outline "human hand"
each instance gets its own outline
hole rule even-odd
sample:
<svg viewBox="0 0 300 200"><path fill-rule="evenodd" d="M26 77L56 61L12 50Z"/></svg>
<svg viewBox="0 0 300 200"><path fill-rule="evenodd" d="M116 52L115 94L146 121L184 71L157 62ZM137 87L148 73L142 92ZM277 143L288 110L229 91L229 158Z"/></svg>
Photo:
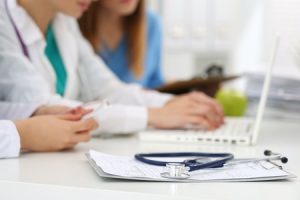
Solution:
<svg viewBox="0 0 300 200"><path fill-rule="evenodd" d="M165 129L185 128L188 126L197 127L201 127L209 130L213 130L221 126L224 122L224 115L221 106L213 99L200 92L193 92L188 94L176 97L170 100L164 107L160 108L149 108L149 121L148 125L156 128Z"/></svg>
<svg viewBox="0 0 300 200"><path fill-rule="evenodd" d="M84 108L80 106L75 108L71 108L66 106L61 106L57 105L59 106L41 106L37 109L33 115L33 116L48 115L57 115L66 114L81 115L81 117L82 117L88 114L94 110L90 109L84 109Z"/></svg>
<svg viewBox="0 0 300 200"><path fill-rule="evenodd" d="M21 148L25 150L34 151L58 151L66 149L72 148L80 142L84 142L88 141L91 137L90 132L98 126L96 121L94 119L80 120L82 115L65 114L67 115L49 116L42 116L34 117L29 119L17 121L15 123L19 133L20 134Z"/></svg>

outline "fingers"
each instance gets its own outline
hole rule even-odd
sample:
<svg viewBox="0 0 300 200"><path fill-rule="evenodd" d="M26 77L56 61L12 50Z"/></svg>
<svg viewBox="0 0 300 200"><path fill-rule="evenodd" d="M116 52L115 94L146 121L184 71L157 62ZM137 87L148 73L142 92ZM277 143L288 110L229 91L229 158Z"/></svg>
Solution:
<svg viewBox="0 0 300 200"><path fill-rule="evenodd" d="M72 123L72 127L73 131L77 133L84 132L88 132L92 130L97 128L98 127L98 123L93 119L86 119L88 120L84 120L75 122Z"/></svg>
<svg viewBox="0 0 300 200"><path fill-rule="evenodd" d="M33 115L35 116L40 115L55 115L68 113L66 112L71 108L64 106L40 106L35 112Z"/></svg>
<svg viewBox="0 0 300 200"><path fill-rule="evenodd" d="M189 103L189 113L198 117L198 123L202 123L207 129L211 130L215 129L219 127L223 124L224 120L224 117L223 112L221 108L216 101L202 93L198 92L193 92L188 95L191 101Z"/></svg>
<svg viewBox="0 0 300 200"><path fill-rule="evenodd" d="M203 127L204 129L211 130L215 129L214 126L212 126L211 122L204 117L198 116L189 116L187 117L186 118L186 124L190 124L195 126L198 127Z"/></svg>
<svg viewBox="0 0 300 200"><path fill-rule="evenodd" d="M93 109L84 109L84 111L83 116L88 114L94 111Z"/></svg>
<svg viewBox="0 0 300 200"><path fill-rule="evenodd" d="M212 130L220 127L223 122L223 114L222 109L219 109L217 103L212 99L203 94L196 92L186 95L178 97L171 103L166 106L167 114L174 113L169 116L176 118L171 126L178 127L183 128L187 125L194 125L199 126L201 125L208 130Z"/></svg>
<svg viewBox="0 0 300 200"><path fill-rule="evenodd" d="M197 102L200 103L205 103L214 107L217 111L221 113L222 111L222 109L220 105L212 98L208 96L203 93L199 92L192 92L190 95L191 99L192 99Z"/></svg>
<svg viewBox="0 0 300 200"><path fill-rule="evenodd" d="M72 142L74 143L85 142L89 141L91 138L91 134L89 133L78 133L74 135L73 140Z"/></svg>
<svg viewBox="0 0 300 200"><path fill-rule="evenodd" d="M65 144L63 149L68 149L72 148L78 144L79 143L84 142L88 142L91 138L92 137L90 133L90 131L93 129L90 129L91 125L84 125L83 126L82 128L84 128L84 126L86 126L87 130L83 131L75 132L71 133L71 135L70 135L67 143Z"/></svg>
<svg viewBox="0 0 300 200"><path fill-rule="evenodd" d="M76 114L74 115L78 114L82 116L86 115L92 112L94 110L92 109L85 109L82 107L77 107L68 111L68 114Z"/></svg>
<svg viewBox="0 0 300 200"><path fill-rule="evenodd" d="M98 127L98 126L97 122L93 119L86 119L88 120L74 121L66 121L67 125L69 128L66 129L68 133L67 135L68 135L61 149L68 149L72 148L78 143L82 142L86 142L90 140L91 138L91 136L90 131ZM70 114L71 115L66 115L60 117L64 120L69 120L74 118L74 115Z"/></svg>
<svg viewBox="0 0 300 200"><path fill-rule="evenodd" d="M81 133L73 133L69 138L67 143L65 143L61 149L61 150L74 148L78 143L84 142L88 142L91 138L92 137L90 133L91 132L83 132Z"/></svg>
<svg viewBox="0 0 300 200"><path fill-rule="evenodd" d="M81 110L81 107L78 107L74 108L70 110L69 110L67 114L80 114Z"/></svg>
<svg viewBox="0 0 300 200"><path fill-rule="evenodd" d="M56 115L61 114L67 114L67 113L70 108L71 107L63 106L49 106L48 109L48 114L58 114Z"/></svg>
<svg viewBox="0 0 300 200"><path fill-rule="evenodd" d="M88 142L91 138L92 137L90 133L81 133L79 134L74 134L71 139L70 143L66 144L64 148L62 149L69 149L73 148L79 143L84 142Z"/></svg>
<svg viewBox="0 0 300 200"><path fill-rule="evenodd" d="M204 115L204 116L210 124L211 131L212 130L219 128L221 126L222 122L220 118L220 117L215 115L210 112L209 112Z"/></svg>
<svg viewBox="0 0 300 200"><path fill-rule="evenodd" d="M190 94L190 97L194 102L198 104L198 106L203 105L203 104L209 107L208 111L207 109L208 115L207 117L212 118L212 120L218 122L216 123L223 124L224 122L224 114L221 106L213 99L202 93L198 92L194 92Z"/></svg>
<svg viewBox="0 0 300 200"><path fill-rule="evenodd" d="M205 118L210 127L212 127L214 129L218 128L221 124L220 121L219 116L216 115L211 112L209 107L204 105L200 106L199 106L192 108L188 114L191 115L195 116L199 118L200 117Z"/></svg>
<svg viewBox="0 0 300 200"><path fill-rule="evenodd" d="M191 98L197 102L200 103L205 103L211 106L215 109L218 114L223 115L223 111L222 108L217 101L216 101L212 98L200 92L192 92L191 94Z"/></svg>
<svg viewBox="0 0 300 200"><path fill-rule="evenodd" d="M206 118L209 122L212 127L217 128L221 125L223 124L223 116L221 116L217 113L215 111L212 107L206 104L201 104L193 102L190 102L188 106L189 107L186 114L190 115L201 116Z"/></svg>
<svg viewBox="0 0 300 200"><path fill-rule="evenodd" d="M81 114L66 114L62 115L58 115L58 118L63 120L74 121L78 121L82 118Z"/></svg>

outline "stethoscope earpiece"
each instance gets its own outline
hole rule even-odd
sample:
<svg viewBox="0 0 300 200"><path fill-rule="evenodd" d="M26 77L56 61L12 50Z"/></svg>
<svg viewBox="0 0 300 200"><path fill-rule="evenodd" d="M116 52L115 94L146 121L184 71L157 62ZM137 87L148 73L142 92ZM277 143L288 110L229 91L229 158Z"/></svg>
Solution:
<svg viewBox="0 0 300 200"><path fill-rule="evenodd" d="M265 156L271 156L273 154L271 150L265 150L264 153Z"/></svg>
<svg viewBox="0 0 300 200"><path fill-rule="evenodd" d="M281 162L285 164L286 163L288 162L288 158L286 157L282 157L281 160Z"/></svg>
<svg viewBox="0 0 300 200"><path fill-rule="evenodd" d="M281 155L282 154L275 153L270 150L265 150L264 153L265 156L273 156L271 155L276 156L278 156L278 160L279 158L281 162L285 164L286 163L288 162L288 158Z"/></svg>

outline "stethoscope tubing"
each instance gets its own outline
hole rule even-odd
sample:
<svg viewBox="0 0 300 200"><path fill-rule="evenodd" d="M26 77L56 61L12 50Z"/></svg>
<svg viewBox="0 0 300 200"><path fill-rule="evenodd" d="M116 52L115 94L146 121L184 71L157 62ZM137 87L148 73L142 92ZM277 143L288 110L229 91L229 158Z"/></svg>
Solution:
<svg viewBox="0 0 300 200"><path fill-rule="evenodd" d="M233 165L246 163L253 162L268 161L276 160L280 160L281 158L281 156L279 155L275 155L277 156L273 156L262 158L251 158L237 159L231 160L226 163L225 166L228 166Z"/></svg>
<svg viewBox="0 0 300 200"><path fill-rule="evenodd" d="M208 168L214 168L223 167L226 162L233 159L234 158L233 154L227 153L213 153L183 152L177 152L173 153L152 153L136 154L134 158L141 162L152 165L161 166L166 166L169 162L154 160L148 158L154 157L159 158L157 157L164 158L187 157L191 157L212 158L221 158L216 160L203 163L191 163L191 161L195 161L198 159L189 160L181 162L174 162L176 163L185 164L188 169L189 172Z"/></svg>
<svg viewBox="0 0 300 200"><path fill-rule="evenodd" d="M13 18L8 6L8 0L5 0L5 9L7 13L9 19L12 25L18 40L19 40L20 45L23 53L25 57L26 56L30 61L30 59L29 51L21 35L20 31L19 31L15 22L13 19Z"/></svg>

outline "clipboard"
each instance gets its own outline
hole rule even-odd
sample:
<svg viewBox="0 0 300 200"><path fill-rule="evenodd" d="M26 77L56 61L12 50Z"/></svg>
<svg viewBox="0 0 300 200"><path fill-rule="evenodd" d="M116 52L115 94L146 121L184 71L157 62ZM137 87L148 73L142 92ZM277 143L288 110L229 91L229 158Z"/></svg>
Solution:
<svg viewBox="0 0 300 200"><path fill-rule="evenodd" d="M204 180L186 179L180 180L176 179L158 178L138 177L133 177L121 176L108 173L105 172L102 168L98 166L96 162L91 158L90 153L86 153L85 155L86 155L88 162L93 169L100 177L104 178L120 180L136 181L159 182L178 182L189 183L210 182L253 182L272 181L285 180L290 179L298 177L282 169L282 167L275 164L276 163L269 162L275 166L276 167L285 172L286 172L287 175L283 176L269 177L259 177L251 178L231 179L226 179L208 180Z"/></svg>
<svg viewBox="0 0 300 200"><path fill-rule="evenodd" d="M240 75L233 75L229 76L221 76L201 77L196 77L189 80L186 80L178 81L164 85L160 87L156 88L157 91L165 93L175 94L177 95L186 93L190 92L194 90L200 90L204 92L210 96L214 96L215 92L220 88L221 83L229 81L236 79L240 77Z"/></svg>

